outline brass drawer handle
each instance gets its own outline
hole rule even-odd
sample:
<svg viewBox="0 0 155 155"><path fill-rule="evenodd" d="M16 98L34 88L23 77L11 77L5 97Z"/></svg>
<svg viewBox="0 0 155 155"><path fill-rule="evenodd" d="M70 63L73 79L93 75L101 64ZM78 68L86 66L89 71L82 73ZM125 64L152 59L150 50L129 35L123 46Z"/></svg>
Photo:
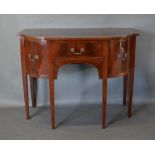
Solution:
<svg viewBox="0 0 155 155"><path fill-rule="evenodd" d="M125 51L124 47L123 46L124 40L121 39L120 44L120 52L118 56L118 59L122 62L124 62L127 58L128 55L127 54Z"/></svg>
<svg viewBox="0 0 155 155"><path fill-rule="evenodd" d="M124 62L125 61L127 57L127 53L122 52L118 55L118 59L122 62Z"/></svg>
<svg viewBox="0 0 155 155"><path fill-rule="evenodd" d="M75 48L71 48L70 50L73 54L78 55L82 55L80 54L84 53L85 49L83 48L82 47L78 53L77 51L76 53Z"/></svg>
<svg viewBox="0 0 155 155"><path fill-rule="evenodd" d="M32 55L30 52L29 55L30 60L34 62L39 59L39 57L36 53L36 55Z"/></svg>

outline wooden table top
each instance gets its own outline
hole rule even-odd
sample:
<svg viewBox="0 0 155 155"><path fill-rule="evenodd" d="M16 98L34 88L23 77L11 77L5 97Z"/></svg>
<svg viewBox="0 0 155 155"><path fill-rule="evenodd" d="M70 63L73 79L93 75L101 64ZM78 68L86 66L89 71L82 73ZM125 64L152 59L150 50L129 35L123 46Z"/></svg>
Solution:
<svg viewBox="0 0 155 155"><path fill-rule="evenodd" d="M67 28L69 29L25 29L18 34L20 36L24 36L33 37L39 39L66 39L71 38L69 39L80 38L84 38L82 39L89 38L96 38L101 39L106 38L125 37L133 35L138 35L138 31L134 29L130 28L85 28L73 29Z"/></svg>

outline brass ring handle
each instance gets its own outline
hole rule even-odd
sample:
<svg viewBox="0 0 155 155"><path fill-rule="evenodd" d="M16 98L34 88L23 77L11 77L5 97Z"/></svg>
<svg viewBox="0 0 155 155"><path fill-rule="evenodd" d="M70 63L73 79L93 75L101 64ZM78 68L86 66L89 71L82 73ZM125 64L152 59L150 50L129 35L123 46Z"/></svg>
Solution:
<svg viewBox="0 0 155 155"><path fill-rule="evenodd" d="M34 62L39 59L39 56L37 54L33 55L30 53L29 52L29 56L30 60Z"/></svg>
<svg viewBox="0 0 155 155"><path fill-rule="evenodd" d="M73 54L78 55L82 55L80 54L84 53L85 49L83 48L81 48L79 52L76 52L75 48L71 48L70 50Z"/></svg>
<svg viewBox="0 0 155 155"><path fill-rule="evenodd" d="M125 40L121 39L120 44L120 52L118 56L118 59L122 62L124 62L126 59L128 55L127 54L125 51L124 47L123 46L124 41Z"/></svg>
<svg viewBox="0 0 155 155"><path fill-rule="evenodd" d="M38 60L39 58L40 57L36 54L34 57L35 60Z"/></svg>
<svg viewBox="0 0 155 155"><path fill-rule="evenodd" d="M127 57L127 53L123 52L122 52L118 55L118 59L122 62L124 62L125 61Z"/></svg>

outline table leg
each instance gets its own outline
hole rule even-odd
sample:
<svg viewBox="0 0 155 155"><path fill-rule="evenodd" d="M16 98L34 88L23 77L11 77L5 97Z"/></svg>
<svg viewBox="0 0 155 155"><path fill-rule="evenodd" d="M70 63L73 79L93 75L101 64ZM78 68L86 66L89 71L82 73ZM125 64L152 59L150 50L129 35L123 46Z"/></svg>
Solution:
<svg viewBox="0 0 155 155"><path fill-rule="evenodd" d="M26 65L25 52L24 41L24 37L20 37L20 42L21 56L21 60L22 74L23 87L24 97L25 105L25 109L26 119L29 119L30 118L29 113L29 106L28 91L28 83L27 78Z"/></svg>
<svg viewBox="0 0 155 155"><path fill-rule="evenodd" d="M126 104L126 100L127 92L127 88L128 84L127 86L128 82L128 76L124 76L126 77L123 77L123 104L125 107Z"/></svg>
<svg viewBox="0 0 155 155"><path fill-rule="evenodd" d="M107 103L107 86L108 70L108 61L109 55L108 57L109 49L109 42L104 42L104 46L103 50L104 48L103 55L104 59L103 64L103 74L102 89L102 94L103 92L102 97L102 128L106 128L106 111L107 105L106 107Z"/></svg>
<svg viewBox="0 0 155 155"><path fill-rule="evenodd" d="M54 98L54 79L50 77L49 76L49 81L50 95L50 102L51 116L51 121L52 129L55 129L55 111Z"/></svg>
<svg viewBox="0 0 155 155"><path fill-rule="evenodd" d="M132 105L133 91L134 79L134 75L135 74L131 73L129 79L129 93L128 106L128 117L131 117L132 115Z"/></svg>
<svg viewBox="0 0 155 155"><path fill-rule="evenodd" d="M103 101L102 106L102 128L106 128L106 112L107 98L107 79L103 79L103 85L102 83L103 87L102 85L103 89L103 100L102 103Z"/></svg>
<svg viewBox="0 0 155 155"><path fill-rule="evenodd" d="M134 79L134 75L135 61L135 56L136 42L136 36L133 36L130 41L130 62L129 73L129 77L128 75L129 79L129 92L128 107L128 117L131 117L132 115L132 103L133 93Z"/></svg>
<svg viewBox="0 0 155 155"><path fill-rule="evenodd" d="M27 74L22 73L23 87L24 94L25 108L26 119L29 119L30 118L29 113L29 105L28 92L28 87Z"/></svg>
<svg viewBox="0 0 155 155"><path fill-rule="evenodd" d="M37 87L36 89L37 85L37 79L33 77L30 76L29 79L30 79L30 83L31 97L32 103L32 107L36 107L36 93L37 89L36 91Z"/></svg>

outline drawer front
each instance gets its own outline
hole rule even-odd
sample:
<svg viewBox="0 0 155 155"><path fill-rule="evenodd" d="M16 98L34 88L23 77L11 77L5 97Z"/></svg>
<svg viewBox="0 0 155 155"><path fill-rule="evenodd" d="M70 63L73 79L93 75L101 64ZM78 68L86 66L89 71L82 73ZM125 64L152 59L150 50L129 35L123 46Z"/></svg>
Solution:
<svg viewBox="0 0 155 155"><path fill-rule="evenodd" d="M36 76L41 75L47 75L47 53L46 53L44 45L42 43L35 41L33 41L25 40L25 44L26 60L27 70L28 74Z"/></svg>
<svg viewBox="0 0 155 155"><path fill-rule="evenodd" d="M109 58L108 71L108 75L112 77L115 76L116 76L127 73L128 69L128 63L129 57L128 48L128 44L127 40L111 40L110 43Z"/></svg>
<svg viewBox="0 0 155 155"><path fill-rule="evenodd" d="M93 41L87 42L89 41L66 41L62 42L58 41L53 43L53 51L52 51L54 56L63 57L101 57L103 55L102 52L102 43Z"/></svg>

